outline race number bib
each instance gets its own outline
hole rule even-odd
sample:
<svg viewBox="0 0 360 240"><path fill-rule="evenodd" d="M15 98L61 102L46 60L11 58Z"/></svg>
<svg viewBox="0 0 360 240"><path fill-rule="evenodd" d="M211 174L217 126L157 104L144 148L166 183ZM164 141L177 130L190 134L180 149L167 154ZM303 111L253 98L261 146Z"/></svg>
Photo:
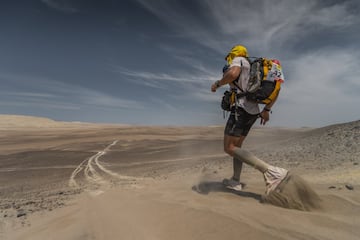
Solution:
<svg viewBox="0 0 360 240"><path fill-rule="evenodd" d="M268 72L266 80L273 81L277 81L284 82L285 79L283 74L281 65L280 65L276 63L272 62L272 67L270 71Z"/></svg>

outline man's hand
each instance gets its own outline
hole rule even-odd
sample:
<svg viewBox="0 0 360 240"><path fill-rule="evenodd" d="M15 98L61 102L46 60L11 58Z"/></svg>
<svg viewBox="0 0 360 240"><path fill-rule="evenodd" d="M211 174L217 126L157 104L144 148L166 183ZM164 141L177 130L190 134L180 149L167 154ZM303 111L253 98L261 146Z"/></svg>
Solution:
<svg viewBox="0 0 360 240"><path fill-rule="evenodd" d="M215 83L211 85L211 90L212 92L216 92L217 87L218 88L216 83Z"/></svg>
<svg viewBox="0 0 360 240"><path fill-rule="evenodd" d="M260 124L263 125L265 125L268 120L269 122L269 117L270 119L269 114L270 116L269 111L263 110L260 114L261 120Z"/></svg>
<svg viewBox="0 0 360 240"><path fill-rule="evenodd" d="M220 80L216 81L213 85L212 83L211 90L212 92L216 92L216 89L220 87L221 85L220 84Z"/></svg>
<svg viewBox="0 0 360 240"><path fill-rule="evenodd" d="M242 69L238 66L232 66L234 67L230 67L224 74L221 80L216 81L213 85L212 83L211 90L212 92L216 92L216 89L224 85L231 83L239 77L241 70Z"/></svg>

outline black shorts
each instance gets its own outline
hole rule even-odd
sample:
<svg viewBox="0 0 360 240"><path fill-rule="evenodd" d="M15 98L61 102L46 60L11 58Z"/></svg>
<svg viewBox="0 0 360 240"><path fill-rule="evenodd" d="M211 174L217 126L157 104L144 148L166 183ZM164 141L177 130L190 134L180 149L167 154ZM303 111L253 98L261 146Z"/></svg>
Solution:
<svg viewBox="0 0 360 240"><path fill-rule="evenodd" d="M256 121L259 116L259 114L255 114L255 115L247 113L243 108L238 108L237 111L237 118L236 120L235 113L235 109L232 109L231 113L228 119L227 123L225 127L224 134L226 135L238 137L243 136L247 136L250 130L250 129Z"/></svg>

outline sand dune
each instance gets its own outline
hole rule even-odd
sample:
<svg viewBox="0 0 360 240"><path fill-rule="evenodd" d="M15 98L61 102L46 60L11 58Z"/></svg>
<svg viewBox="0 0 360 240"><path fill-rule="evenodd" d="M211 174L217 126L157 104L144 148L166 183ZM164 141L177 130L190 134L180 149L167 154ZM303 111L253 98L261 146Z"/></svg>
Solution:
<svg viewBox="0 0 360 240"><path fill-rule="evenodd" d="M57 121L47 118L43 117L39 117L20 115L8 115L0 114L0 130L26 130L28 131L32 129L36 131L36 130L45 128L49 129L60 128L82 128L101 127L118 126L116 127L125 126L129 126L125 124L95 124L84 122L65 122Z"/></svg>
<svg viewBox="0 0 360 240"><path fill-rule="evenodd" d="M0 239L235 239L357 239L360 234L360 173L359 169L360 155L360 121L335 125L317 129L296 129L262 128L253 129L243 147L270 163L289 168L304 179L321 199L319 208L303 211L278 207L261 201L265 188L261 174L250 167L245 167L241 180L248 184L243 192L234 192L222 187L221 180L231 175L231 159L222 152L222 127L142 127L64 123L43 119L10 116L0 116L0 151Z"/></svg>

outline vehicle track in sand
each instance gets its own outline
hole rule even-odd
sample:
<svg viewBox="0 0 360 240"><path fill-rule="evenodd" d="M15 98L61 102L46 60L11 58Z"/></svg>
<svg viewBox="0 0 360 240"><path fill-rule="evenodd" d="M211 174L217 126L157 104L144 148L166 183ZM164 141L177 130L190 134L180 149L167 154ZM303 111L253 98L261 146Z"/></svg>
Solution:
<svg viewBox="0 0 360 240"><path fill-rule="evenodd" d="M118 140L115 140L104 149L98 152L89 158L86 159L79 164L72 173L69 180L68 185L73 188L81 188L77 180L79 177L80 179L82 174L85 181L85 189L97 190L92 193L99 194L103 192L103 191L99 189L105 189L110 187L112 182L111 180L116 180L125 181L129 183L134 182L139 179L138 178L122 175L112 171L104 167L99 160L99 158L106 154L110 149L112 147L117 144Z"/></svg>

